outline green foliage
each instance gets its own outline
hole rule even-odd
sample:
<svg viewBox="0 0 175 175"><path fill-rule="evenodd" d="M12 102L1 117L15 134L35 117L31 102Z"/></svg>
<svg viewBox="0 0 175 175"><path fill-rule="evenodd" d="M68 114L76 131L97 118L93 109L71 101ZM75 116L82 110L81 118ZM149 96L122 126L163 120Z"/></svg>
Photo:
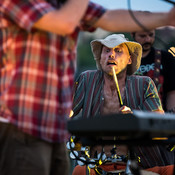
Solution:
<svg viewBox="0 0 175 175"><path fill-rule="evenodd" d="M88 40L85 41L81 44L79 44L77 52L78 54L77 64L78 68L90 67L94 67L95 65L95 61L93 57L93 55L91 51L90 45L90 41Z"/></svg>

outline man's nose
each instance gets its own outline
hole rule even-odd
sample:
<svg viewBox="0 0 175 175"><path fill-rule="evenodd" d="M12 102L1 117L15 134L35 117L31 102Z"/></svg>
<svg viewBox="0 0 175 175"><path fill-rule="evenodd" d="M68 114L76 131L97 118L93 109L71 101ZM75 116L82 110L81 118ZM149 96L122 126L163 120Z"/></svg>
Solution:
<svg viewBox="0 0 175 175"><path fill-rule="evenodd" d="M150 36L146 36L145 39L146 41L150 41L151 39L151 37Z"/></svg>
<svg viewBox="0 0 175 175"><path fill-rule="evenodd" d="M114 50L111 50L109 54L109 58L115 58L115 54Z"/></svg>

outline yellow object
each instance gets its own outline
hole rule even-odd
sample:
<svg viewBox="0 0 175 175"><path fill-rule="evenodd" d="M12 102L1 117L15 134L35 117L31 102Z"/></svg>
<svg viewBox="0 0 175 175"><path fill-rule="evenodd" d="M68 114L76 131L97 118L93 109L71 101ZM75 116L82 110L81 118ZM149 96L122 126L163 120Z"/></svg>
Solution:
<svg viewBox="0 0 175 175"><path fill-rule="evenodd" d="M112 66L113 76L116 86L118 94L119 102L120 100L120 105L123 106L123 102L121 96L119 87L118 82L118 80L116 74L114 66L113 68Z"/></svg>
<svg viewBox="0 0 175 175"><path fill-rule="evenodd" d="M168 51L169 52L175 57L175 47L171 47Z"/></svg>
<svg viewBox="0 0 175 175"><path fill-rule="evenodd" d="M169 138L165 137L156 137L152 138L152 140L167 140Z"/></svg>
<svg viewBox="0 0 175 175"><path fill-rule="evenodd" d="M75 147L74 149L78 151L81 151L81 145L82 147L81 143L77 143L76 142Z"/></svg>
<svg viewBox="0 0 175 175"><path fill-rule="evenodd" d="M175 145L169 150L172 151L173 151L175 147Z"/></svg>
<svg viewBox="0 0 175 175"><path fill-rule="evenodd" d="M74 113L73 110L71 110L69 115L70 119L72 117Z"/></svg>

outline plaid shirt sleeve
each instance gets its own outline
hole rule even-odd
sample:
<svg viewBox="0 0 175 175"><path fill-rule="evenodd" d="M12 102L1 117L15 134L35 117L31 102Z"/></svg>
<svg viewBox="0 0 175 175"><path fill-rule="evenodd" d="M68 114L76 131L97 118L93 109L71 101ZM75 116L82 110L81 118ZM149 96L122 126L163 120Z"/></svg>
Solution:
<svg viewBox="0 0 175 175"><path fill-rule="evenodd" d="M2 0L1 5L2 10L5 15L14 23L20 27L26 30L30 31L34 23L38 20L45 14L55 9L50 5L50 4L43 0Z"/></svg>
<svg viewBox="0 0 175 175"><path fill-rule="evenodd" d="M89 4L85 14L81 22L81 26L80 27L82 30L93 31L96 29L93 26L106 11L107 10L103 7L97 4L90 2L89 3Z"/></svg>

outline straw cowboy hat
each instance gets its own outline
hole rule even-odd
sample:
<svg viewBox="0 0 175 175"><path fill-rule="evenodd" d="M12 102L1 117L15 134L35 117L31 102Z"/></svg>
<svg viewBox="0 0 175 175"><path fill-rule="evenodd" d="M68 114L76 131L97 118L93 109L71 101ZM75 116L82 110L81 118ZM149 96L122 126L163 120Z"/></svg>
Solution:
<svg viewBox="0 0 175 175"><path fill-rule="evenodd" d="M142 53L142 47L139 43L135 42L128 41L123 34L113 34L108 36L104 39L98 39L91 41L91 47L94 58L96 60L96 64L98 69L101 69L100 60L101 56L102 48L103 45L109 48L113 48L123 43L125 43L127 46L129 50L130 56L131 54L132 64L128 65L127 72L128 75L135 73L140 66L141 59Z"/></svg>

